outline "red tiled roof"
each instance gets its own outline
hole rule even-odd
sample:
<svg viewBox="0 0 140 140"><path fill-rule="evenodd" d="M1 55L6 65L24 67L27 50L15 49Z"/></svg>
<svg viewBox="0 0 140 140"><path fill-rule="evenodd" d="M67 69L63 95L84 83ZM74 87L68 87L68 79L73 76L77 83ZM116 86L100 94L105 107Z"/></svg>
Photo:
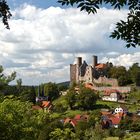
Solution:
<svg viewBox="0 0 140 140"><path fill-rule="evenodd" d="M49 101L42 101L42 106L45 107L49 107L51 104L51 102Z"/></svg>
<svg viewBox="0 0 140 140"><path fill-rule="evenodd" d="M110 117L109 120L111 120L113 125L118 125L120 123L121 119L120 117Z"/></svg>
<svg viewBox="0 0 140 140"><path fill-rule="evenodd" d="M106 64L100 63L96 65L95 68L98 69L102 69L106 68Z"/></svg>
<svg viewBox="0 0 140 140"><path fill-rule="evenodd" d="M114 89L107 89L109 90L105 90L103 95L110 96L111 93L118 93L118 91Z"/></svg>
<svg viewBox="0 0 140 140"><path fill-rule="evenodd" d="M93 90L94 88L93 89L93 84L89 83L87 83L86 82L85 87Z"/></svg>
<svg viewBox="0 0 140 140"><path fill-rule="evenodd" d="M76 126L78 122L74 119L71 119L71 122L70 122L73 126L74 128Z"/></svg>
<svg viewBox="0 0 140 140"><path fill-rule="evenodd" d="M79 114L75 116L74 119L78 121L83 120L87 120L89 117L89 115L83 114L85 115L81 115Z"/></svg>
<svg viewBox="0 0 140 140"><path fill-rule="evenodd" d="M81 115L79 114L75 116L74 119L76 120L80 120L81 119Z"/></svg>
<svg viewBox="0 0 140 140"><path fill-rule="evenodd" d="M66 118L64 121L64 124L68 123L72 120L70 118Z"/></svg>

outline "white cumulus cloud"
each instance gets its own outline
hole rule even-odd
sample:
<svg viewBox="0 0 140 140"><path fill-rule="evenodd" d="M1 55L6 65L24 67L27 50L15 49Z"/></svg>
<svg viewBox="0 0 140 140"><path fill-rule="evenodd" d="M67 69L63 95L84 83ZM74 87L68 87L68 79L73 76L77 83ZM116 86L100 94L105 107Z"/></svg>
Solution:
<svg viewBox="0 0 140 140"><path fill-rule="evenodd" d="M138 62L139 60L140 49L136 48L126 49L123 42L110 39L109 36L115 27L115 23L121 19L125 20L128 10L114 10L103 8L100 9L96 15L89 15L85 12L81 12L77 9L73 8L63 9L59 7L51 7L47 9L42 9L28 4L24 4L18 8L13 11L13 18L9 21L10 25L10 30L6 30L2 24L0 24L0 54L1 56L0 61L1 65L3 65L7 72L16 71L18 76L23 79L23 84L28 84L32 85L50 81L60 82L69 80L69 64L74 62L76 56L81 56L91 64L92 59L92 55L98 55L101 62L109 60L118 65L123 65L128 66L135 62Z"/></svg>

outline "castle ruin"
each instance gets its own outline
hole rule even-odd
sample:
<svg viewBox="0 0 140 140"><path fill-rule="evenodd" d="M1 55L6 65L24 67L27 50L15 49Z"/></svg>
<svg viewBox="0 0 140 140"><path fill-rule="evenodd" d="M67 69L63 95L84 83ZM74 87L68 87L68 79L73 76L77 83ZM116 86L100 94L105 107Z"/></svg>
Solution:
<svg viewBox="0 0 140 140"><path fill-rule="evenodd" d="M76 64L70 64L70 82L73 83L73 82L78 83L82 82L87 83L91 83L95 84L93 83L104 84L108 84L114 86L118 86L118 83L116 79L108 78L107 77L107 68L109 67L107 63L106 64L102 63L98 63L98 59L97 56L93 56L93 58L92 65L88 65L85 60L82 63L82 57L77 57L77 61Z"/></svg>

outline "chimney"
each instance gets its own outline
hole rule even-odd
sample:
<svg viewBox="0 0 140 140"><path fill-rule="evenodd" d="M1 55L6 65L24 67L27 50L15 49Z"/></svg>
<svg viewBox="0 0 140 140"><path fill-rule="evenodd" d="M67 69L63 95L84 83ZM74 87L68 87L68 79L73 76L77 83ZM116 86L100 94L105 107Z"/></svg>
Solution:
<svg viewBox="0 0 140 140"><path fill-rule="evenodd" d="M79 68L82 64L82 57L77 57L77 64Z"/></svg>
<svg viewBox="0 0 140 140"><path fill-rule="evenodd" d="M93 65L94 69L97 64L97 56L93 56Z"/></svg>

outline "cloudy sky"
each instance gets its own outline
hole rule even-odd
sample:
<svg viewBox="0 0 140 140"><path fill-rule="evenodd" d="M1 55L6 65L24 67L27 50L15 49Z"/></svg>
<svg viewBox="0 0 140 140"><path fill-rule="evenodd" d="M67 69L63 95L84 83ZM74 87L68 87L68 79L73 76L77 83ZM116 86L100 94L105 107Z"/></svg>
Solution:
<svg viewBox="0 0 140 140"><path fill-rule="evenodd" d="M6 74L10 73L13 71L17 71L17 79L22 77L23 85L36 85L47 82L51 81L56 83L69 80L69 64L74 63L75 57L82 56L84 60L86 60L88 64L92 64L92 55L97 55L100 62L105 62L109 61L116 65L123 65L127 67L131 66L134 62L139 62L140 58L140 48L125 48L124 42L110 39L109 36L115 27L115 23L121 19L126 20L127 10L122 10L120 11L116 10L108 9L104 7L100 9L96 15L89 15L84 12L80 12L79 9L68 7L63 7L54 0L7 0L11 8L12 12L12 17L9 22L10 26L10 30L5 29L4 25L0 22L0 64L3 65Z"/></svg>

